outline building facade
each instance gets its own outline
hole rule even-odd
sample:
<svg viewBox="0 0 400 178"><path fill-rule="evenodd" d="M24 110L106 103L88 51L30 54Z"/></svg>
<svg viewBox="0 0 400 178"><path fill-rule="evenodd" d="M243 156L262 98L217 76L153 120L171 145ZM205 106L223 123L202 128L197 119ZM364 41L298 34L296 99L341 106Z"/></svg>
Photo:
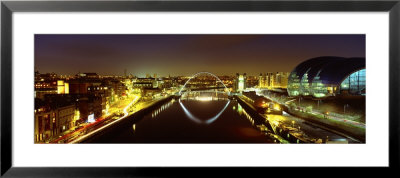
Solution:
<svg viewBox="0 0 400 178"><path fill-rule="evenodd" d="M366 87L365 58L347 58L326 56L328 57L319 57L310 59L301 63L290 73L288 81L288 86L287 88L289 96L307 96L317 98L322 98L339 95L365 95Z"/></svg>
<svg viewBox="0 0 400 178"><path fill-rule="evenodd" d="M287 72L270 72L268 73L260 73L259 77L258 88L266 89L283 88L287 88L289 73Z"/></svg>
<svg viewBox="0 0 400 178"><path fill-rule="evenodd" d="M35 137L34 139L35 143L45 142L58 137L62 133L67 130L74 126L76 121L76 107L75 103L69 102L60 102L56 104L51 103L37 99L35 101L35 111L34 117Z"/></svg>
<svg viewBox="0 0 400 178"><path fill-rule="evenodd" d="M246 89L247 86L246 85L247 78L246 73L242 74L237 73L236 75L235 82L233 88L234 91L237 92L241 92Z"/></svg>

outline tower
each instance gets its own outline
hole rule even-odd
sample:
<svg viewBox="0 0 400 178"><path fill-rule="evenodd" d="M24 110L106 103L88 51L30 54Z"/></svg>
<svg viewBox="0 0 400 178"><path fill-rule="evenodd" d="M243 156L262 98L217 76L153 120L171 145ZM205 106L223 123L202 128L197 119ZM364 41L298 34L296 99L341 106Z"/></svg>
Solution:
<svg viewBox="0 0 400 178"><path fill-rule="evenodd" d="M236 76L235 80L235 84L234 88L236 92L242 92L245 88L246 90L246 82L247 76L246 78L246 73L242 74L237 73Z"/></svg>

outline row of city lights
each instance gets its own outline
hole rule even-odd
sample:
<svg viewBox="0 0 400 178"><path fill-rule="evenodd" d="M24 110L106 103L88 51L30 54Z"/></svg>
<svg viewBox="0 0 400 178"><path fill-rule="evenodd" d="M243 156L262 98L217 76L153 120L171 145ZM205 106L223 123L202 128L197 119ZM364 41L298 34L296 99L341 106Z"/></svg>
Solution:
<svg viewBox="0 0 400 178"><path fill-rule="evenodd" d="M140 98L140 96L135 96L135 97L132 101L132 102L127 105L123 110L124 114L125 115L118 119L117 119L98 129L93 131L88 134L81 137L69 143L78 143L82 140L89 137L94 134L110 126L115 123L120 121L125 118L129 115L128 110L132 105L136 104L136 103Z"/></svg>

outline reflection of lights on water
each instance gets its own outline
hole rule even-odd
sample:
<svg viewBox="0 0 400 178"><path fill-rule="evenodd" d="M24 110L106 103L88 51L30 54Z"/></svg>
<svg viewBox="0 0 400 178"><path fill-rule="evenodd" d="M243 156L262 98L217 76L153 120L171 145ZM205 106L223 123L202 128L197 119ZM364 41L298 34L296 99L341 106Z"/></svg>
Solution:
<svg viewBox="0 0 400 178"><path fill-rule="evenodd" d="M238 111L239 115L242 115L243 109L239 103L238 105Z"/></svg>
<svg viewBox="0 0 400 178"><path fill-rule="evenodd" d="M246 117L252 124L253 126L254 124L254 119L245 111L247 110L243 110L240 104L238 104L238 110L240 115L243 113Z"/></svg>
<svg viewBox="0 0 400 178"><path fill-rule="evenodd" d="M153 118L155 117L163 111L170 107L173 103L175 100L171 100L171 101L163 105L159 108L153 111L152 114L152 118Z"/></svg>
<svg viewBox="0 0 400 178"><path fill-rule="evenodd" d="M222 110L216 115L215 116L208 119L204 121L199 119L199 118L196 117L192 114L191 113L182 103L180 99L179 102L179 103L184 112L187 116L188 117L192 120L197 123L202 123L209 124L213 122L223 113L230 103L232 101L228 100L228 101Z"/></svg>
<svg viewBox="0 0 400 178"><path fill-rule="evenodd" d="M132 124L134 125L132 126L133 128L134 133L136 129L136 124Z"/></svg>
<svg viewBox="0 0 400 178"><path fill-rule="evenodd" d="M211 101L214 99L211 97L198 97L197 95L196 100L203 101Z"/></svg>

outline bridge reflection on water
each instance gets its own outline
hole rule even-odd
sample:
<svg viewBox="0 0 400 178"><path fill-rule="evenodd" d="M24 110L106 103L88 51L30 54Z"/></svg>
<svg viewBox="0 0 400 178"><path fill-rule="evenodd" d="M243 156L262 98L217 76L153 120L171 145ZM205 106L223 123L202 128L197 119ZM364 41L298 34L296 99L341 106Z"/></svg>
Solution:
<svg viewBox="0 0 400 178"><path fill-rule="evenodd" d="M202 124L209 124L213 122L220 117L220 116L226 109L230 103L231 102L228 98L228 96L225 92L216 90L212 91L200 91L188 92L182 95L182 97L178 100L181 107L188 118L197 123ZM210 101L216 100L217 101L223 101L223 100L227 101L225 105L217 114L210 118L204 120L200 119L192 114L186 107L183 103L184 103L185 100L192 100L205 102Z"/></svg>

